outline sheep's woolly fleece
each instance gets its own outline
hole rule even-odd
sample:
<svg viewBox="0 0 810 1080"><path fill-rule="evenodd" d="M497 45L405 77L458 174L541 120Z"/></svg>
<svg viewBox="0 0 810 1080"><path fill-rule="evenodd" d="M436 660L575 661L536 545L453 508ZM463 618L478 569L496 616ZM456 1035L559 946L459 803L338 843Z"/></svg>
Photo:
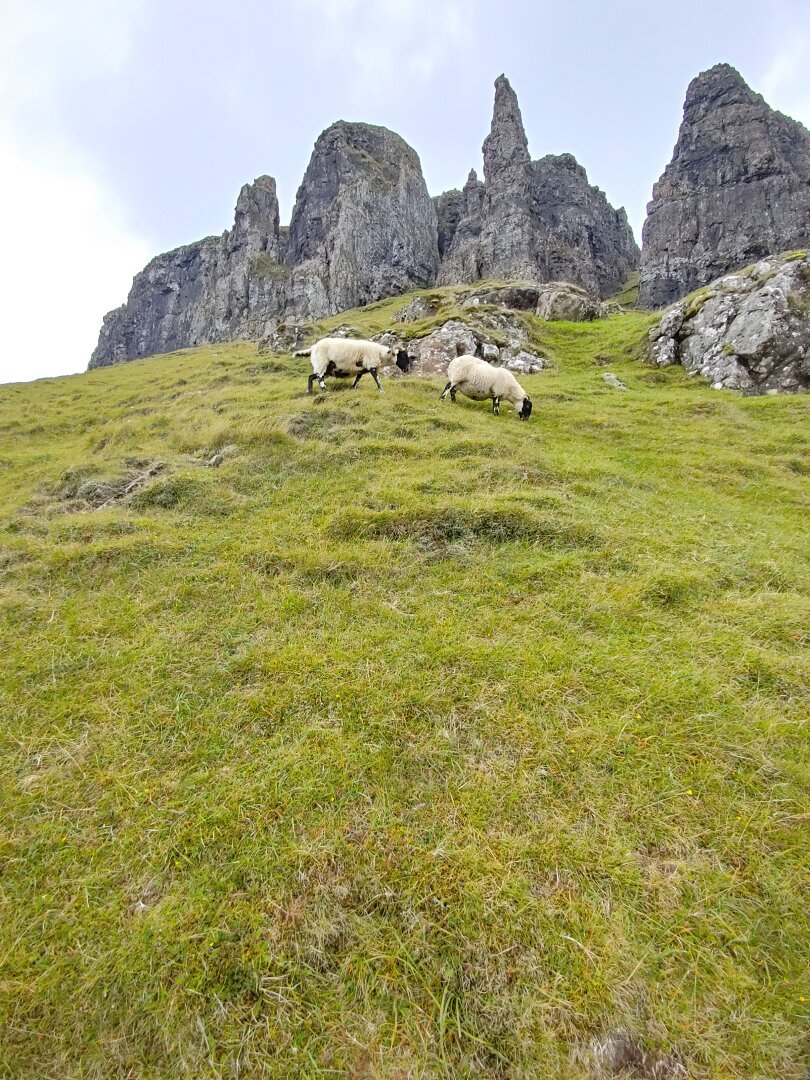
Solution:
<svg viewBox="0 0 810 1080"><path fill-rule="evenodd" d="M445 393L452 387L473 400L502 399L509 401L525 419L531 411L531 403L528 395L511 372L504 368L492 366L487 362L471 355L465 355L452 360L448 368L448 383Z"/></svg>

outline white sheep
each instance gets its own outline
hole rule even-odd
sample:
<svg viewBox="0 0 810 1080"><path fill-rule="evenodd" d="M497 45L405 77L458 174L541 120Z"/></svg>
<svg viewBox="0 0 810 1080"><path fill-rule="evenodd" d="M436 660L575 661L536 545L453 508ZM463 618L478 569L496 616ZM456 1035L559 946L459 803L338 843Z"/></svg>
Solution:
<svg viewBox="0 0 810 1080"><path fill-rule="evenodd" d="M457 390L473 400L493 399L493 415L499 415L499 405L502 398L512 403L518 413L520 421L528 419L532 410L532 402L511 372L503 367L495 367L483 360L470 355L463 355L451 361L448 368L448 380L440 399L444 399L448 392L453 403Z"/></svg>
<svg viewBox="0 0 810 1080"><path fill-rule="evenodd" d="M298 352L294 355L310 355L313 372L309 377L307 392L312 393L313 382L317 380L321 390L325 390L324 378L328 376L341 377L356 376L352 388L356 387L363 375L369 372L376 383L378 391L383 392L377 372L379 366L393 362L404 371L408 369L409 359L405 350L366 340L343 338L324 338L315 343L311 349Z"/></svg>

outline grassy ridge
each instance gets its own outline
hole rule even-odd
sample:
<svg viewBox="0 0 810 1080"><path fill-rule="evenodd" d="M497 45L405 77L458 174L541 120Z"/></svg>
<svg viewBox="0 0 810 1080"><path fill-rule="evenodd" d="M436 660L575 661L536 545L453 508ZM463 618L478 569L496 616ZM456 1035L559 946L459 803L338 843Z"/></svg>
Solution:
<svg viewBox="0 0 810 1080"><path fill-rule="evenodd" d="M806 816L807 602L808 398L742 399L631 359L648 317L632 313L595 324L533 327L556 368L525 380L536 406L528 425L472 402L438 403L439 383L405 380L305 397L305 361L258 356L250 344L212 347L0 391L0 744L2 751L0 1074L12 1076L592 1077L594 1039L619 1029L660 1063L682 1061L690 1077L802 1077L808 949ZM87 508L158 460L165 467L141 489L101 510ZM382 328L400 299L348 319L363 330ZM629 385L624 392L603 385L599 356ZM204 464L230 443L239 448L216 469Z"/></svg>

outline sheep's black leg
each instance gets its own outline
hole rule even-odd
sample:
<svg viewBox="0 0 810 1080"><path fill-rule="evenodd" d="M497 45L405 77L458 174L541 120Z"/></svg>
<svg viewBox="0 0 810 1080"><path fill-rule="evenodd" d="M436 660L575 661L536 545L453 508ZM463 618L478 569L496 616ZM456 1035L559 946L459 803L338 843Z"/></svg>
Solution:
<svg viewBox="0 0 810 1080"><path fill-rule="evenodd" d="M499 408L500 398L496 396L493 399L493 414L497 416L499 415Z"/></svg>
<svg viewBox="0 0 810 1080"><path fill-rule="evenodd" d="M370 372L377 386L378 392L383 392L383 389L378 378L377 372L377 368L371 368Z"/></svg>
<svg viewBox="0 0 810 1080"><path fill-rule="evenodd" d="M318 377L316 373L314 373L309 376L308 380L307 393L312 394L312 389L313 383Z"/></svg>
<svg viewBox="0 0 810 1080"><path fill-rule="evenodd" d="M450 394L451 402L456 403L456 388L453 384L450 388Z"/></svg>
<svg viewBox="0 0 810 1080"><path fill-rule="evenodd" d="M356 388L360 380L365 373L365 370L361 370L357 375L352 385L352 389Z"/></svg>
<svg viewBox="0 0 810 1080"><path fill-rule="evenodd" d="M452 384L449 380L440 396L440 400L444 400L448 392L451 388Z"/></svg>

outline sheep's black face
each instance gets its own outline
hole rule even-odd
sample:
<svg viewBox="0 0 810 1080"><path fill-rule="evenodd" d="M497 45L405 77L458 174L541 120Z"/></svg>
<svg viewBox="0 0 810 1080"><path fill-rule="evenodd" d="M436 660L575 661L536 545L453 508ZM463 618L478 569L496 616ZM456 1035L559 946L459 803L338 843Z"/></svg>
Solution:
<svg viewBox="0 0 810 1080"><path fill-rule="evenodd" d="M396 356L396 366L405 373L408 371L411 365L411 359L405 349L398 349Z"/></svg>
<svg viewBox="0 0 810 1080"><path fill-rule="evenodd" d="M527 396L523 401L519 416L520 420L526 420L530 417L532 410L532 402Z"/></svg>

